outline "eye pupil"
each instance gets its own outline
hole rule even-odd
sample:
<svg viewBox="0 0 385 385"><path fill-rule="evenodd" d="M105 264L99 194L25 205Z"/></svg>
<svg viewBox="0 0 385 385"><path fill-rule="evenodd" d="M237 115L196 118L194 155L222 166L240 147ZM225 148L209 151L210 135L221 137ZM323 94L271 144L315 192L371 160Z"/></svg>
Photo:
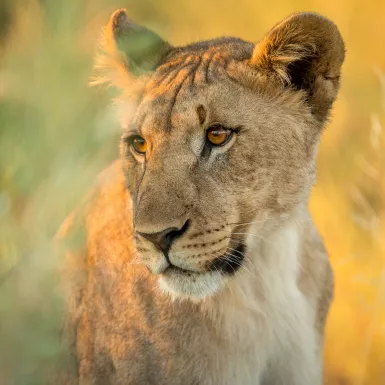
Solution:
<svg viewBox="0 0 385 385"><path fill-rule="evenodd" d="M147 148L147 144L144 138L143 138L138 135L137 135L133 137L131 142L131 146L135 152L139 154L143 154L146 152Z"/></svg>

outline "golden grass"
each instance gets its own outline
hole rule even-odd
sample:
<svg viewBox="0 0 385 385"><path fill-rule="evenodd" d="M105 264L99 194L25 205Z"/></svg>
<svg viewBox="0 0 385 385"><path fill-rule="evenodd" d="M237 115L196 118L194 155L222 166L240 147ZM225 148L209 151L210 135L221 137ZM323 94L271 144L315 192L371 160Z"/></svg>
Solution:
<svg viewBox="0 0 385 385"><path fill-rule="evenodd" d="M0 22L3 8L8 10L13 22L12 27L0 43L0 240L0 371L9 384L37 384L43 376L46 363L60 349L52 327L60 312L56 294L50 290L53 283L48 272L53 263L48 244L60 223L86 189L95 174L117 155L116 140L119 130L105 107L108 95L86 88L94 46L100 27L115 8L125 6L134 19L158 31L175 45L219 35L235 35L255 42L277 21L293 11L310 10L325 14L337 23L346 42L347 52L340 95L334 109L333 118L324 135L319 156L319 178L311 199L310 207L330 253L336 276L336 294L328 324L325 349L328 385L379 385L385 383L385 90L385 2L378 0L349 0L333 1L285 0L278 3L266 3L244 0L188 0L177 2L170 0L119 1L115 0L46 1L43 9L36 0L4 0L0 5ZM42 287L47 295L41 298Z"/></svg>

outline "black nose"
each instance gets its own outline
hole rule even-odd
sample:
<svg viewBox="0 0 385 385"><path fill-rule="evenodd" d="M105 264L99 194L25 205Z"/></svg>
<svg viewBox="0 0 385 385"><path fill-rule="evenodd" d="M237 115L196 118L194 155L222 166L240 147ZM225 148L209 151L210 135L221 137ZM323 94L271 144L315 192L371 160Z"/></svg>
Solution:
<svg viewBox="0 0 385 385"><path fill-rule="evenodd" d="M173 242L178 238L184 234L187 230L189 226L189 221L185 221L187 222L179 229L175 227L169 228L159 232L155 233L149 233L137 232L137 233L151 242L155 245L155 247L164 253L167 254Z"/></svg>

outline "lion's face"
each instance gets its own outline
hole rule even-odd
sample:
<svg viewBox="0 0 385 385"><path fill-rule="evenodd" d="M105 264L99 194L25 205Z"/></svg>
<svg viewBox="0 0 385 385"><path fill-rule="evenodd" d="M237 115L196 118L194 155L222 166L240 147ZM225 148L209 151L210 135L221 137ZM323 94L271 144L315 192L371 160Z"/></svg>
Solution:
<svg viewBox="0 0 385 385"><path fill-rule="evenodd" d="M261 53L261 43L256 46L237 39L220 39L179 49L169 49L147 80L134 118L126 123L121 142L121 150L128 188L133 202L133 225L138 261L145 264L152 273L159 275L160 287L174 295L203 298L217 292L247 262L249 239L261 237L306 202L314 177L314 164L316 148L322 127L338 87L338 76L329 70L331 76L318 75L310 65L286 67L281 62L279 68L263 68L266 52ZM121 33L116 23L122 23L122 31L128 29L126 20L120 11L112 17L113 34ZM343 46L338 52L339 68L343 58ZM327 26L335 39L333 25L328 22Z"/></svg>
<svg viewBox="0 0 385 385"><path fill-rule="evenodd" d="M172 291L194 296L204 296L216 292L224 279L234 274L244 262L246 247L246 235L249 231L251 222L263 221L290 210L306 198L312 175L314 153L303 133L309 114L297 98L292 104L293 111L282 107L279 100L249 90L226 77L225 70L208 83L200 77L199 68L194 73L194 65L186 68L175 67L175 79L167 87L162 83L153 89L162 73L155 75L133 121L123 135L122 147L131 195L133 199L135 239L140 260L154 273L160 274L162 286ZM146 235L162 232L170 228L171 233L163 233L157 241ZM190 87L191 80L195 73L195 85ZM299 111L305 116L300 118Z"/></svg>

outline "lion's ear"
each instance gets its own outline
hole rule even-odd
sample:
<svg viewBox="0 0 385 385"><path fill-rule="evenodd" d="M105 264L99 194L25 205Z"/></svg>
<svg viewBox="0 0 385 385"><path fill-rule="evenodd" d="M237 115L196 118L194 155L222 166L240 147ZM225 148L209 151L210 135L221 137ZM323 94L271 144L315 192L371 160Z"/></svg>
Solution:
<svg viewBox="0 0 385 385"><path fill-rule="evenodd" d="M133 79L143 74L153 71L157 66L165 55L170 51L171 46L155 33L130 21L124 9L117 9L111 16L103 31L98 52L95 61L95 68L99 73L97 77L92 80L91 84L109 83L116 86L122 88L126 87L128 81L130 85Z"/></svg>
<svg viewBox="0 0 385 385"><path fill-rule="evenodd" d="M307 99L312 109L313 114L323 122L339 90L341 66L344 60L345 50L342 38L335 24L328 19L315 13L296 13L279 23L255 46L251 60L251 64L259 70L267 72L271 75L279 77L285 86L290 86L300 90L304 90L307 94Z"/></svg>

